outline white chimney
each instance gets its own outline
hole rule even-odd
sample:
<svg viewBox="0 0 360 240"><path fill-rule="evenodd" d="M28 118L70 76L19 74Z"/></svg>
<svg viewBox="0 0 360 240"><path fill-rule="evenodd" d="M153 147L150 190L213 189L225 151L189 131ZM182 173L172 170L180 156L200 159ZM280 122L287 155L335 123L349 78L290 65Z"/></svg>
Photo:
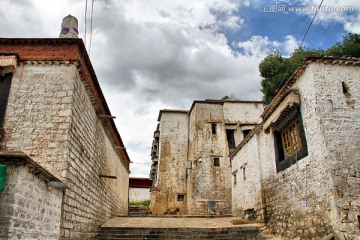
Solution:
<svg viewBox="0 0 360 240"><path fill-rule="evenodd" d="M69 15L65 17L64 17L62 22L60 36L59 34L59 38L78 38L78 19L73 16Z"/></svg>

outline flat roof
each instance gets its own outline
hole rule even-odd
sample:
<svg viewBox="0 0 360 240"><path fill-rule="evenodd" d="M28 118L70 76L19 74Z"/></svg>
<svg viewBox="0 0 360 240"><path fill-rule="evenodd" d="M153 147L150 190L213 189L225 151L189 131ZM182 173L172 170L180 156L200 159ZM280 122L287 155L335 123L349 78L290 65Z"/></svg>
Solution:
<svg viewBox="0 0 360 240"><path fill-rule="evenodd" d="M163 113L175 113L184 114L188 114L189 111L185 110L168 109L167 109L163 109L159 111L159 113L157 121L160 121L161 117ZM158 128L157 129L158 131Z"/></svg>

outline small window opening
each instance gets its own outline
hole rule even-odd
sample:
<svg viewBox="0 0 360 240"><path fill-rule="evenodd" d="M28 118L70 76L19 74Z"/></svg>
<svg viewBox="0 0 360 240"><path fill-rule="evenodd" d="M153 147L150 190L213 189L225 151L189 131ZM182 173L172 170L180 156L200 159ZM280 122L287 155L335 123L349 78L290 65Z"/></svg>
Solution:
<svg viewBox="0 0 360 240"><path fill-rule="evenodd" d="M231 149L235 148L235 143L234 130L232 129L226 129L226 133L228 144L229 149Z"/></svg>
<svg viewBox="0 0 360 240"><path fill-rule="evenodd" d="M247 130L243 130L243 138L245 138L251 131L251 129Z"/></svg>
<svg viewBox="0 0 360 240"><path fill-rule="evenodd" d="M246 171L244 166L242 170L243 176L243 180L246 180L246 174L245 176Z"/></svg>
<svg viewBox="0 0 360 240"><path fill-rule="evenodd" d="M212 123L211 125L212 129L212 134L216 134L217 126L217 124L216 123Z"/></svg>
<svg viewBox="0 0 360 240"><path fill-rule="evenodd" d="M236 176L237 172L234 172L233 175L233 185L236 185L237 181Z"/></svg>
<svg viewBox="0 0 360 240"><path fill-rule="evenodd" d="M177 200L180 201L184 201L184 195L182 194L178 194L177 196Z"/></svg>
<svg viewBox="0 0 360 240"><path fill-rule="evenodd" d="M358 215L357 217L358 219L359 227L360 229L360 215Z"/></svg>
<svg viewBox="0 0 360 240"><path fill-rule="evenodd" d="M214 166L220 166L220 158L216 157L214 159Z"/></svg>
<svg viewBox="0 0 360 240"><path fill-rule="evenodd" d="M344 94L348 94L349 92L349 88L347 84L343 81L342 84L342 90Z"/></svg>
<svg viewBox="0 0 360 240"><path fill-rule="evenodd" d="M254 209L248 209L244 210L244 218L247 219L252 219L250 220L254 219Z"/></svg>

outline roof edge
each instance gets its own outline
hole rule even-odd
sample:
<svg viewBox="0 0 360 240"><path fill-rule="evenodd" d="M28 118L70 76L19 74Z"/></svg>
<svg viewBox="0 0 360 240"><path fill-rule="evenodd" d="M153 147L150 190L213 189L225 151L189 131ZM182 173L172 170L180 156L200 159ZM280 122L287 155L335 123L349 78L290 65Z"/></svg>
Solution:
<svg viewBox="0 0 360 240"><path fill-rule="evenodd" d="M17 45L35 44L37 45L50 44L61 45L65 44L76 45L78 46L78 51L77 56L80 64L87 72L91 80L89 83L102 113L101 114L107 115L111 115L111 113L101 88L97 77L82 39L80 38L0 38L0 45L12 44ZM129 162L131 162L127 152L117 128L113 119L109 117L106 121L110 129L111 135L116 145L120 147L118 150L124 161L122 161L126 168L129 173L130 169ZM87 79L87 76L84 77Z"/></svg>
<svg viewBox="0 0 360 240"><path fill-rule="evenodd" d="M345 65L360 66L360 58L342 57L335 57L319 55L311 55L304 59L300 65L288 79L282 87L275 96L268 106L264 110L260 117L263 118L263 121L267 121L266 120L276 108L284 98L296 81L303 73L306 69L308 65L315 62L317 63Z"/></svg>
<svg viewBox="0 0 360 240"><path fill-rule="evenodd" d="M177 113L184 114L188 114L189 111L188 110L184 110L168 109L163 109L159 111L159 113L157 121L160 122L161 117L163 113ZM159 129L155 130L158 131L158 130Z"/></svg>

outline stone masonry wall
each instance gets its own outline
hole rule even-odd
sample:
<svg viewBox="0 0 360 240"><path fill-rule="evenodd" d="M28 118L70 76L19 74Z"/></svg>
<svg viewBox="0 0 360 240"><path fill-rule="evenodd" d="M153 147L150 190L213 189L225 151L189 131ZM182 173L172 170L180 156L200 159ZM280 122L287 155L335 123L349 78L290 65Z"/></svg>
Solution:
<svg viewBox="0 0 360 240"><path fill-rule="evenodd" d="M187 158L188 135L188 118L187 113L171 112L163 112L160 121L160 141L159 148L158 179L155 188L152 189L151 194L151 201L150 210L153 215L176 214L187 214L188 210L186 197L187 193L186 184L186 171L185 166ZM178 194L184 195L184 201L178 201Z"/></svg>
<svg viewBox="0 0 360 240"><path fill-rule="evenodd" d="M332 207L331 218L335 232L339 238L348 239L354 239L360 236L360 157L360 100L359 102L360 90L359 82L360 76L360 70L359 66L343 66L326 64L314 64L308 66L312 73L311 78L315 80L315 84L317 91L316 101L318 114L323 117L321 122L324 133L326 146L328 154L328 164L331 181L333 186L329 190L332 195Z"/></svg>
<svg viewBox="0 0 360 240"><path fill-rule="evenodd" d="M29 168L27 165L23 166L15 166L9 165L7 169L7 177L5 190L0 192L0 239L51 239L55 240L60 238L61 206L63 193L61 190L50 187L41 179L29 172Z"/></svg>
<svg viewBox="0 0 360 240"><path fill-rule="evenodd" d="M302 75L297 80L292 89L299 91L301 104L300 108L308 150L308 156L301 159L295 164L280 172L276 173L274 150L274 137L272 133L269 134L261 133L267 148L263 150L264 154L262 158L263 165L262 169L269 169L269 171L263 173L263 178L262 182L263 190L263 195L265 199L268 225L274 232L288 239L292 239L298 237L302 239L315 238L320 238L332 232L329 213L331 210L331 195L329 194L332 184L329 178L328 160L321 120L322 116L318 112L316 107L317 89L310 69L306 69Z"/></svg>
<svg viewBox="0 0 360 240"><path fill-rule="evenodd" d="M118 214L127 214L128 190L128 173L121 161L122 161L106 135L104 130L96 114L84 85L78 75L75 80L69 140L70 142L69 147L68 168L66 172L66 182L70 188L65 191L64 210L64 218L62 226L62 233L63 239L89 239L94 236L96 230L99 226L113 215ZM117 176L117 179L112 179L100 178L98 174L113 176Z"/></svg>
<svg viewBox="0 0 360 240"><path fill-rule="evenodd" d="M233 122L241 124L248 123L259 123L261 120L260 116L263 110L263 104L264 103L255 101L251 102L237 102L225 101L223 105L224 122L229 123L233 123Z"/></svg>
<svg viewBox="0 0 360 240"><path fill-rule="evenodd" d="M50 172L70 186L65 192L61 236L65 239L88 239L94 236L97 227L114 214L126 214L128 197L128 172L122 163L122 160L106 133L96 114L87 92L75 65L49 64L26 64L18 67L14 73L5 120L5 137L2 150L21 150ZM110 179L100 178L99 174L117 176L117 179Z"/></svg>
<svg viewBox="0 0 360 240"><path fill-rule="evenodd" d="M258 101L244 102L237 102L225 101L223 105L224 123L237 123L236 130L234 133L235 139L235 146L237 145L244 139L243 132L242 133L244 127L247 129L251 129L255 126L254 124L262 122L260 116L263 110L263 103Z"/></svg>
<svg viewBox="0 0 360 240"><path fill-rule="evenodd" d="M244 212L245 210L254 209L254 217L256 221L260 222L264 221L264 214L263 209L264 207L261 203L263 202L263 198L261 194L261 180L260 159L259 157L260 153L258 153L260 147L259 146L261 140L259 135L257 134L251 138L249 142L245 145L241 151L241 154L236 154L232 161L232 214L241 218L246 218Z"/></svg>
<svg viewBox="0 0 360 240"><path fill-rule="evenodd" d="M218 104L197 103L193 109L190 116L190 136L189 159L193 161L191 171L188 182L189 189L188 196L189 213L194 215L225 214L231 212L231 178L229 158L228 159L229 151L227 144L226 135L222 105ZM220 166L214 166L214 157L219 157L220 162ZM216 134L212 134L212 123L217 123ZM211 202L216 202L215 210L212 210Z"/></svg>
<svg viewBox="0 0 360 240"><path fill-rule="evenodd" d="M131 187L129 189L129 202L137 202L146 200L150 200L150 190L149 188Z"/></svg>
<svg viewBox="0 0 360 240"><path fill-rule="evenodd" d="M253 161L254 167L259 162L259 175L249 175L249 183L261 178L261 192L257 187L254 193L260 197L258 201L251 200L255 211L263 202L266 206L264 216L270 230L286 239L301 239L320 238L334 231L339 236L350 239L359 235L358 220L359 178L357 173L359 154L356 150L359 142L359 130L358 106L354 97L359 95L359 89L354 80L360 78L354 67L318 64L312 62L297 80L292 89L299 91L301 102L300 106L309 155L283 171L277 173L276 168L274 144L274 137L272 131L268 134L262 132L255 134L252 138L234 157L234 167L246 162ZM244 200L239 200L234 196L233 200L239 209L252 206L247 205L247 195ZM351 96L342 94L342 81L346 81L352 91ZM242 189L251 188L251 183L244 186L238 186L233 190L238 194ZM257 138L258 144L252 144Z"/></svg>
<svg viewBox="0 0 360 240"><path fill-rule="evenodd" d="M73 88L73 84L76 72L76 67L72 65L68 66L62 65L29 65L18 66L13 75L12 83L6 112L4 130L5 128L5 138L3 144L3 150L21 150L57 177L63 177L67 168L66 159L69 153L68 145L69 143L70 115L71 111Z"/></svg>

